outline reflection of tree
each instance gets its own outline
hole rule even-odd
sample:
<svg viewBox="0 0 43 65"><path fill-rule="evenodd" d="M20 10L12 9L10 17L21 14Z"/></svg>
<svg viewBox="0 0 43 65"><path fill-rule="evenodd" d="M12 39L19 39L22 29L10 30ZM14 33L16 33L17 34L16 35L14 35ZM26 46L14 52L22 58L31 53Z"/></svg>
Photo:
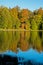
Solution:
<svg viewBox="0 0 43 65"><path fill-rule="evenodd" d="M35 48L39 51L43 50L41 48L41 40L39 36L37 36L37 37L34 44L35 44Z"/></svg>
<svg viewBox="0 0 43 65"><path fill-rule="evenodd" d="M19 40L20 49L26 51L28 48L29 47L28 40L29 37L25 37L27 36L27 32L23 31L24 32L20 32L20 42Z"/></svg>
<svg viewBox="0 0 43 65"><path fill-rule="evenodd" d="M4 37L2 32L0 32L0 49L1 51L2 47L4 41Z"/></svg>
<svg viewBox="0 0 43 65"><path fill-rule="evenodd" d="M11 43L9 48L11 49L9 50L16 51L17 49L17 45L19 41L20 36L19 33L20 32L14 31L16 32L12 32L12 43Z"/></svg>
<svg viewBox="0 0 43 65"><path fill-rule="evenodd" d="M42 50L43 48L43 30L42 32Z"/></svg>
<svg viewBox="0 0 43 65"><path fill-rule="evenodd" d="M9 50L9 47L12 42L12 32L2 32L4 37L3 48L3 52L5 48L6 51L7 50Z"/></svg>
<svg viewBox="0 0 43 65"><path fill-rule="evenodd" d="M30 37L30 44L32 48L33 46L33 48L38 50L39 51L43 50L42 49L42 37L40 38L39 32L35 31L32 31Z"/></svg>
<svg viewBox="0 0 43 65"><path fill-rule="evenodd" d="M38 34L37 35L37 31L31 31L31 39L30 37L31 41L30 41L32 45L35 44L35 41Z"/></svg>
<svg viewBox="0 0 43 65"><path fill-rule="evenodd" d="M39 51L43 50L43 33L42 31L42 36L41 38L39 32L35 31L30 31L32 32L28 31L24 31L20 32L21 31L16 31L12 32L8 31L9 32L0 32L0 51L4 51L9 50L16 51L17 49L18 48L19 48L24 51L28 50L30 47L34 47L33 48L38 50Z"/></svg>

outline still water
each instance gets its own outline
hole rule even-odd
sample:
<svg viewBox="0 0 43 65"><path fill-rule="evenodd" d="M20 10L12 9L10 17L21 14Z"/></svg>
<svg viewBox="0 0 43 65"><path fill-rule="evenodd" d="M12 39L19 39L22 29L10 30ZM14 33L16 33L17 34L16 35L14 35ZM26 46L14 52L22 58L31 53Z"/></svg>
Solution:
<svg viewBox="0 0 43 65"><path fill-rule="evenodd" d="M0 52L3 52L7 50L11 50L15 52L19 51L16 49L20 48L22 51L26 51L30 49L31 48L36 49L38 52L43 51L43 31L0 31Z"/></svg>
<svg viewBox="0 0 43 65"><path fill-rule="evenodd" d="M17 53L18 58L19 56L22 57L27 58L25 59L30 59L34 60L35 58L35 61L39 62L43 62L43 31L0 31L0 53L2 53L6 52L8 54L13 55L14 55L14 53ZM10 50L8 53L5 51L7 51ZM13 52L10 52L11 51ZM12 54L12 53L13 53L13 54Z"/></svg>

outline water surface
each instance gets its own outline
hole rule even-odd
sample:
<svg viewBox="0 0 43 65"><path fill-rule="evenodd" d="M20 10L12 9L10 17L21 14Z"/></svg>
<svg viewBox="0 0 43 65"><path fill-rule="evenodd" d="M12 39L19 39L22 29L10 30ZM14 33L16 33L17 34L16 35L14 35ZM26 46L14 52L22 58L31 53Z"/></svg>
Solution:
<svg viewBox="0 0 43 65"><path fill-rule="evenodd" d="M19 51L18 50L19 47L22 51L26 51L31 48L36 49L38 52L43 51L43 31L0 31L0 52L5 52L3 51L10 50L15 52Z"/></svg>
<svg viewBox="0 0 43 65"><path fill-rule="evenodd" d="M30 60L33 62L33 61L36 62L43 63L43 31L0 31L0 54L7 54L13 56L18 56L16 57L24 58L25 61ZM23 60L22 59L22 61L23 61Z"/></svg>

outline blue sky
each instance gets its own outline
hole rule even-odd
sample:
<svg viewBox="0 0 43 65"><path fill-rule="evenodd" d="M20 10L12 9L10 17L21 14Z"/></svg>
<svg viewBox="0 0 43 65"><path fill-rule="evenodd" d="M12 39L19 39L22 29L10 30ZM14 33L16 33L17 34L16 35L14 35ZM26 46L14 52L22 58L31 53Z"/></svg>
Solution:
<svg viewBox="0 0 43 65"><path fill-rule="evenodd" d="M0 0L0 6L4 6L11 7L11 8L17 6L17 5L21 8L28 8L29 10L33 10L32 11L41 7L43 8L43 0Z"/></svg>

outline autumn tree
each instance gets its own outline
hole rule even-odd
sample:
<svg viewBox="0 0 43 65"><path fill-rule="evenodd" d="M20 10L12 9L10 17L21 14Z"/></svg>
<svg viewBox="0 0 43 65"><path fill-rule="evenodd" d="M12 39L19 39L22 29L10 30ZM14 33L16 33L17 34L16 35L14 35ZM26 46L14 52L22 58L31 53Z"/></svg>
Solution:
<svg viewBox="0 0 43 65"><path fill-rule="evenodd" d="M14 8L10 9L10 11L12 18L13 21L12 22L13 24L12 25L14 29L18 29L20 25L20 21L18 17L19 11L19 7L17 6Z"/></svg>
<svg viewBox="0 0 43 65"><path fill-rule="evenodd" d="M3 7L1 13L0 17L2 17L0 18L1 19L1 22L0 23L1 23L3 28L12 28L12 19L8 8L5 7ZM2 23L1 22L2 22Z"/></svg>

